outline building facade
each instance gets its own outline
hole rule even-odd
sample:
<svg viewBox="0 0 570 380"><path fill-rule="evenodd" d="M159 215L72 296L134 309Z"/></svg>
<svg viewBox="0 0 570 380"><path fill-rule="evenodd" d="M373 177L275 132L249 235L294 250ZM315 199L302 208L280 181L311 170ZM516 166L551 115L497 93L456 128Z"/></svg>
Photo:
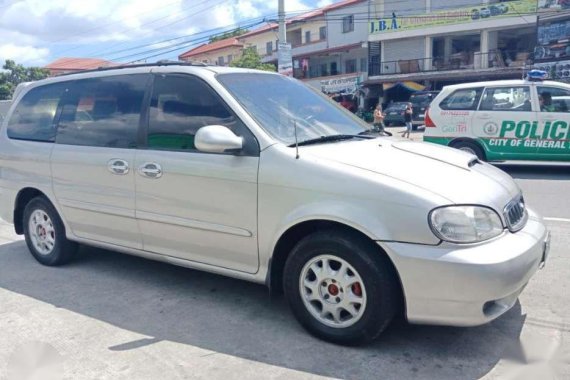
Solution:
<svg viewBox="0 0 570 380"><path fill-rule="evenodd" d="M540 0L538 6L539 6L537 34L537 43L534 52L534 67L548 72L550 78L565 82L570 82L570 1L546 0Z"/></svg>
<svg viewBox="0 0 570 380"><path fill-rule="evenodd" d="M391 82L415 82L429 89L439 89L444 85L458 82L514 78L520 78L531 66L532 53L536 39L537 0L514 0L510 1L488 0L414 0L398 2L381 0L373 0L370 5L369 42L369 85Z"/></svg>

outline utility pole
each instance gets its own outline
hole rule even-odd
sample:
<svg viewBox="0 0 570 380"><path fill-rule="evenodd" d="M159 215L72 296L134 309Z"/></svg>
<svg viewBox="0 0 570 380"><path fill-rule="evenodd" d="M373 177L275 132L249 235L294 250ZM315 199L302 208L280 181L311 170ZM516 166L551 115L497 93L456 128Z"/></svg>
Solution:
<svg viewBox="0 0 570 380"><path fill-rule="evenodd" d="M278 0L278 33L279 37L278 50L278 72L284 75L293 76L293 69L291 49L291 45L287 43L286 38L286 32L285 11L284 0Z"/></svg>
<svg viewBox="0 0 570 380"><path fill-rule="evenodd" d="M284 0L278 0L278 22L279 28L278 33L279 39L279 43L286 43L286 32L285 17L285 13Z"/></svg>

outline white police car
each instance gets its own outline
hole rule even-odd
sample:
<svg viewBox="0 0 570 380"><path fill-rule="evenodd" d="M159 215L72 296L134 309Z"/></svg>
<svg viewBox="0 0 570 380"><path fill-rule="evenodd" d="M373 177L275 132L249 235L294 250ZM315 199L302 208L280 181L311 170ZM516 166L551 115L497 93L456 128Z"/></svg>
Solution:
<svg viewBox="0 0 570 380"><path fill-rule="evenodd" d="M450 146L475 154L479 159L490 161L513 160L533 160L570 161L570 84L552 81L545 81L546 73L536 70L532 70L526 80L508 80L472 83L448 86L436 97L426 112L424 141Z"/></svg>

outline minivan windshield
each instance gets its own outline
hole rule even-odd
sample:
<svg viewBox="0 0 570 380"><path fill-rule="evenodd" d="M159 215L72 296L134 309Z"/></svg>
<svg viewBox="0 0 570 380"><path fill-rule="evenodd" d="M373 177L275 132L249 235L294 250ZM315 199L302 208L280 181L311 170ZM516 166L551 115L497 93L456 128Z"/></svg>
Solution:
<svg viewBox="0 0 570 380"><path fill-rule="evenodd" d="M341 139L330 139L331 136L342 136L346 137L362 135L369 129L365 123L327 98L296 79L274 74L252 73L229 73L217 75L217 79L271 136L287 145L293 145L295 141L295 124L297 131L297 139L299 143L322 138L322 141L340 141Z"/></svg>

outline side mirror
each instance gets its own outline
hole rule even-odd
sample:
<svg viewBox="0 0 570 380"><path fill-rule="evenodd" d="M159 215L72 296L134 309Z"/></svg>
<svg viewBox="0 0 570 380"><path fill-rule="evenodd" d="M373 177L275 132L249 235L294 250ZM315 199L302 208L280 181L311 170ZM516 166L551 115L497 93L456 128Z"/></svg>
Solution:
<svg viewBox="0 0 570 380"><path fill-rule="evenodd" d="M235 135L231 130L224 126L218 125L211 125L203 127L198 130L195 136L194 141L195 146L200 151L212 153L223 153L229 151L236 151L243 148L243 139Z"/></svg>

